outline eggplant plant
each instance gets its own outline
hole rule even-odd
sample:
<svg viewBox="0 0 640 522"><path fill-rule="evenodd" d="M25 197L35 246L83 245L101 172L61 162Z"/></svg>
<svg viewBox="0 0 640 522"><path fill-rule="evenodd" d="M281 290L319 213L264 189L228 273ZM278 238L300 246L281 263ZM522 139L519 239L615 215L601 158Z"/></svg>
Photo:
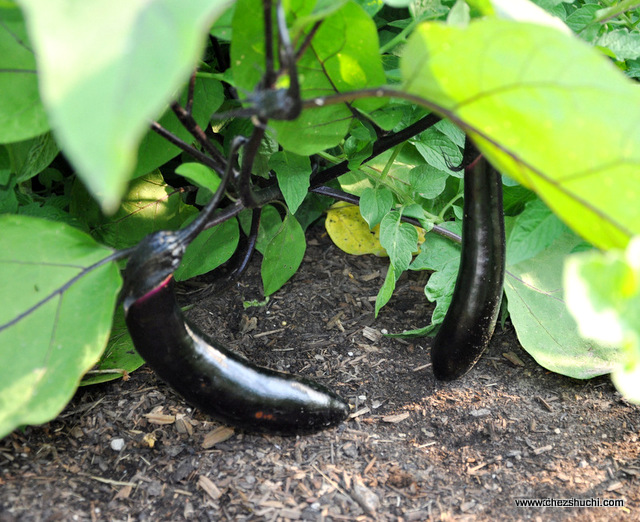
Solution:
<svg viewBox="0 0 640 522"><path fill-rule="evenodd" d="M389 255L389 269L375 305L378 318L405 270L432 270L425 292L436 304L433 316L401 336L436 334L432 348L433 370L438 379L458 378L472 367L490 340L505 288L508 313L524 348L549 369L581 379L626 369L637 354L582 336L561 295L563 260L576 250L623 248L640 230L640 217L634 194L639 158L635 129L640 96L634 83L639 55L632 52L638 17L636 11L580 13L583 2L556 5L553 11L528 22L501 1L469 2L470 11L445 1L404 9L352 0L336 3L202 0L178 7L168 0L151 3L135 0L120 12L117 35L100 9L67 14L59 0L21 0L0 6L0 89L9 94L0 101L0 254L3 306L0 312L0 437L20 425L44 423L59 413L79 384L108 379L138 367L141 358L119 359L134 346L143 358L188 400L220 420L243 428L294 434L336 425L349 413L345 401L319 383L257 367L202 334L181 315L173 293L174 284L237 260L228 279L240 277L255 249L261 253L264 296L279 291L301 263L305 248L304 229L323 217L335 200L358 205L366 232L379 226L379 246ZM472 140L482 157L474 167L464 162L465 140ZM353 221L337 219L338 227L353 227ZM589 44L610 49L607 57ZM465 164L464 175L451 166Z"/></svg>

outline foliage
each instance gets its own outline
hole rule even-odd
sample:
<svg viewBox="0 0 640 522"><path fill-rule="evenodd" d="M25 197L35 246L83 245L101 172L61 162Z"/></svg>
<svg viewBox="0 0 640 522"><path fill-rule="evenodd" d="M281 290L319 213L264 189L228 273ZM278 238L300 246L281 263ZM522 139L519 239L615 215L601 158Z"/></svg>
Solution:
<svg viewBox="0 0 640 522"><path fill-rule="evenodd" d="M262 207L256 247L261 254L264 296L277 292L296 271L305 252L304 232L337 198L359 204L364 223L332 209L327 226L366 240L366 250L389 254L389 270L376 302L376 315L384 308L404 270L433 270L424 292L437 305L430 323L404 335L424 335L438 327L450 302L458 266L459 246L450 240L459 234L462 215L462 176L450 167L461 163L465 132L503 174L508 231L507 307L523 347L548 368L580 379L613 371L620 388L637 400L638 394L626 384L640 362L637 341L639 326L628 306L637 300L637 248L630 246L626 254L572 254L579 250L626 248L640 232L640 210L636 202L640 145L636 131L640 93L633 80L640 77L640 15L635 2L537 0L540 10L527 1L392 2L291 0L283 2L292 43L300 53L296 73L266 44L260 0L178 2L174 0L99 2L70 9L67 0L23 0L0 3L0 213L3 310L0 319L0 437L23 423L40 423L52 418L65 406L83 374L104 354L103 368L114 368L113 358L132 349L120 328L105 353L120 278L117 261L149 231L185 227L216 190L228 162L235 169L230 145L238 134L256 142L241 149L231 188L208 229L191 244L176 277L181 280L211 271L230 259L251 232L251 205L240 181L250 179L255 206ZM279 94L293 91L299 78L303 109L298 119L273 118L281 108ZM618 338L585 328L604 319L617 326ZM270 55L282 74L261 86ZM600 286L592 273L611 273L611 286ZM136 369L139 359L122 362L121 370ZM563 298L563 265L570 258L565 278L567 298ZM256 113L267 121L254 127Z"/></svg>

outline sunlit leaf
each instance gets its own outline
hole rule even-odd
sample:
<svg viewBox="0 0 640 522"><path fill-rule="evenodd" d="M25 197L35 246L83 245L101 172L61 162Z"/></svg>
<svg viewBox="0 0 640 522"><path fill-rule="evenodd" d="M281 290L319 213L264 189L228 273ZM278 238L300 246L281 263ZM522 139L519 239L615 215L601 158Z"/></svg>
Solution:
<svg viewBox="0 0 640 522"><path fill-rule="evenodd" d="M110 254L109 250L97 244L87 235L67 225L23 216L0 216L0 290L3 304L0 308L0 438L19 425L44 423L54 418L71 398L83 374L97 362L107 342L115 303L121 280L116 263L102 261Z"/></svg>
<svg viewBox="0 0 640 522"><path fill-rule="evenodd" d="M94 0L88 3L69 0L18 0L25 13L30 37L38 61L38 70L42 97L58 142L91 192L108 212L115 210L136 162L136 150L150 119L159 116L169 99L185 81L199 58L211 23L229 3L224 0L192 0L188 2L173 0Z"/></svg>
<svg viewBox="0 0 640 522"><path fill-rule="evenodd" d="M403 55L402 68L407 90L421 97L470 133L489 160L502 171L538 193L548 206L581 235L596 245L605 248L624 246L632 235L640 233L640 135L636 132L640 114L640 90L598 52L576 38L552 28L493 19L473 21L466 30L430 22L420 26L411 37Z"/></svg>
<svg viewBox="0 0 640 522"><path fill-rule="evenodd" d="M148 234L158 230L166 229L171 230L179 228L188 218L196 214L197 210L192 206L183 203L180 191L166 184L162 176L156 171L136 179L131 182L117 212L108 218L103 218L93 231L93 235L109 245L118 248L126 248L134 245ZM82 208L90 208L95 205L91 200L87 200Z"/></svg>
<svg viewBox="0 0 640 522"><path fill-rule="evenodd" d="M615 384L627 399L640 403L640 238L634 238L626 252L618 251L603 253L595 251L573 255L567 260L564 277L566 288L565 293L568 307L577 322L582 335L608 347L618 355L619 364L614 367L612 377Z"/></svg>
<svg viewBox="0 0 640 522"><path fill-rule="evenodd" d="M618 365L619 355L616 350L585 339L580 334L575 320L569 312L563 294L563 265L565 257L582 241L572 233L565 233L549 247L536 255L515 265L508 265L505 281L505 287L511 320L516 329L519 340L525 350L542 366L552 371L576 378L590 378L611 372Z"/></svg>
<svg viewBox="0 0 640 522"><path fill-rule="evenodd" d="M25 140L39 135L48 130L49 126L46 114L39 95L35 56L27 35L24 21L20 10L13 6L11 7L0 7L0 93L0 143L9 143Z"/></svg>
<svg viewBox="0 0 640 522"><path fill-rule="evenodd" d="M307 50L296 63L300 73L302 97L306 99L341 92L382 85L386 81L379 54L377 30L374 23L362 8L353 2L347 2L337 11L329 10L324 13L329 15L318 28ZM307 110L294 121L271 121L270 125L274 130L278 140L285 150L308 155L338 144L349 129L353 114L345 104L339 104ZM236 8L233 24L234 37L231 46L232 68L235 85L247 92L253 91L264 72L264 40L255 36L264 34L263 16L256 16L261 10L262 3L257 0L240 0ZM289 17L295 21L299 18L307 19L316 2L298 2ZM380 100L361 100L353 105L364 110L374 110L381 105ZM314 24L308 24L304 31L309 32ZM303 41L305 35L299 33L298 38Z"/></svg>

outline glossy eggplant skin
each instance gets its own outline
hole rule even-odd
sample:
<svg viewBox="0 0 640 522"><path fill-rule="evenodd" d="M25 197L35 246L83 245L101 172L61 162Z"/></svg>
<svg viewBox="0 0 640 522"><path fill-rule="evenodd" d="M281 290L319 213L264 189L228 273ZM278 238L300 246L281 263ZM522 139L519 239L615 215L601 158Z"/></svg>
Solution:
<svg viewBox="0 0 640 522"><path fill-rule="evenodd" d="M349 412L348 404L334 392L316 382L291 375L256 366L233 352L218 341L207 337L185 319L175 299L172 271L167 267L164 280L157 281L157 269L151 286L143 281L131 284L124 302L126 324L137 351L156 373L189 402L205 413L226 424L246 430L288 435L308 433L331 427L345 420ZM131 269L138 276L143 274L134 262ZM141 296L138 291L145 291Z"/></svg>
<svg viewBox="0 0 640 522"><path fill-rule="evenodd" d="M433 342L431 353L432 364L435 377L440 380L453 380L467 373L476 363L488 345L496 325L502 299L505 269L505 238L501 176L482 156L473 166L465 168L462 243L461 262L451 303L443 322Z"/></svg>

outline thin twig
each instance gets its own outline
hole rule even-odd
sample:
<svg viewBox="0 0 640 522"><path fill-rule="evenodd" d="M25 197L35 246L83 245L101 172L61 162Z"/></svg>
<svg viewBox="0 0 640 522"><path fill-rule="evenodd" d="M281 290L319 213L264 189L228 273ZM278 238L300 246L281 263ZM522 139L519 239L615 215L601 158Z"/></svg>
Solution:
<svg viewBox="0 0 640 522"><path fill-rule="evenodd" d="M220 175L224 173L225 169L224 164L220 164L214 159L206 155L199 150L184 141L163 127L157 122L151 122L151 130L152 130L165 139L185 152L204 165L212 169Z"/></svg>
<svg viewBox="0 0 640 522"><path fill-rule="evenodd" d="M265 133L266 126L266 122L259 120L253 131L251 136L245 147L241 165L238 183L238 189L243 203L246 208L254 208L258 205L253 193L251 182L252 169L260 144Z"/></svg>
<svg viewBox="0 0 640 522"><path fill-rule="evenodd" d="M209 139L201 127L197 123L191 114L187 112L185 108L181 107L178 103L175 102L171 104L171 108L187 131L195 138L209 155L217 160L223 165L226 163L223 156Z"/></svg>

